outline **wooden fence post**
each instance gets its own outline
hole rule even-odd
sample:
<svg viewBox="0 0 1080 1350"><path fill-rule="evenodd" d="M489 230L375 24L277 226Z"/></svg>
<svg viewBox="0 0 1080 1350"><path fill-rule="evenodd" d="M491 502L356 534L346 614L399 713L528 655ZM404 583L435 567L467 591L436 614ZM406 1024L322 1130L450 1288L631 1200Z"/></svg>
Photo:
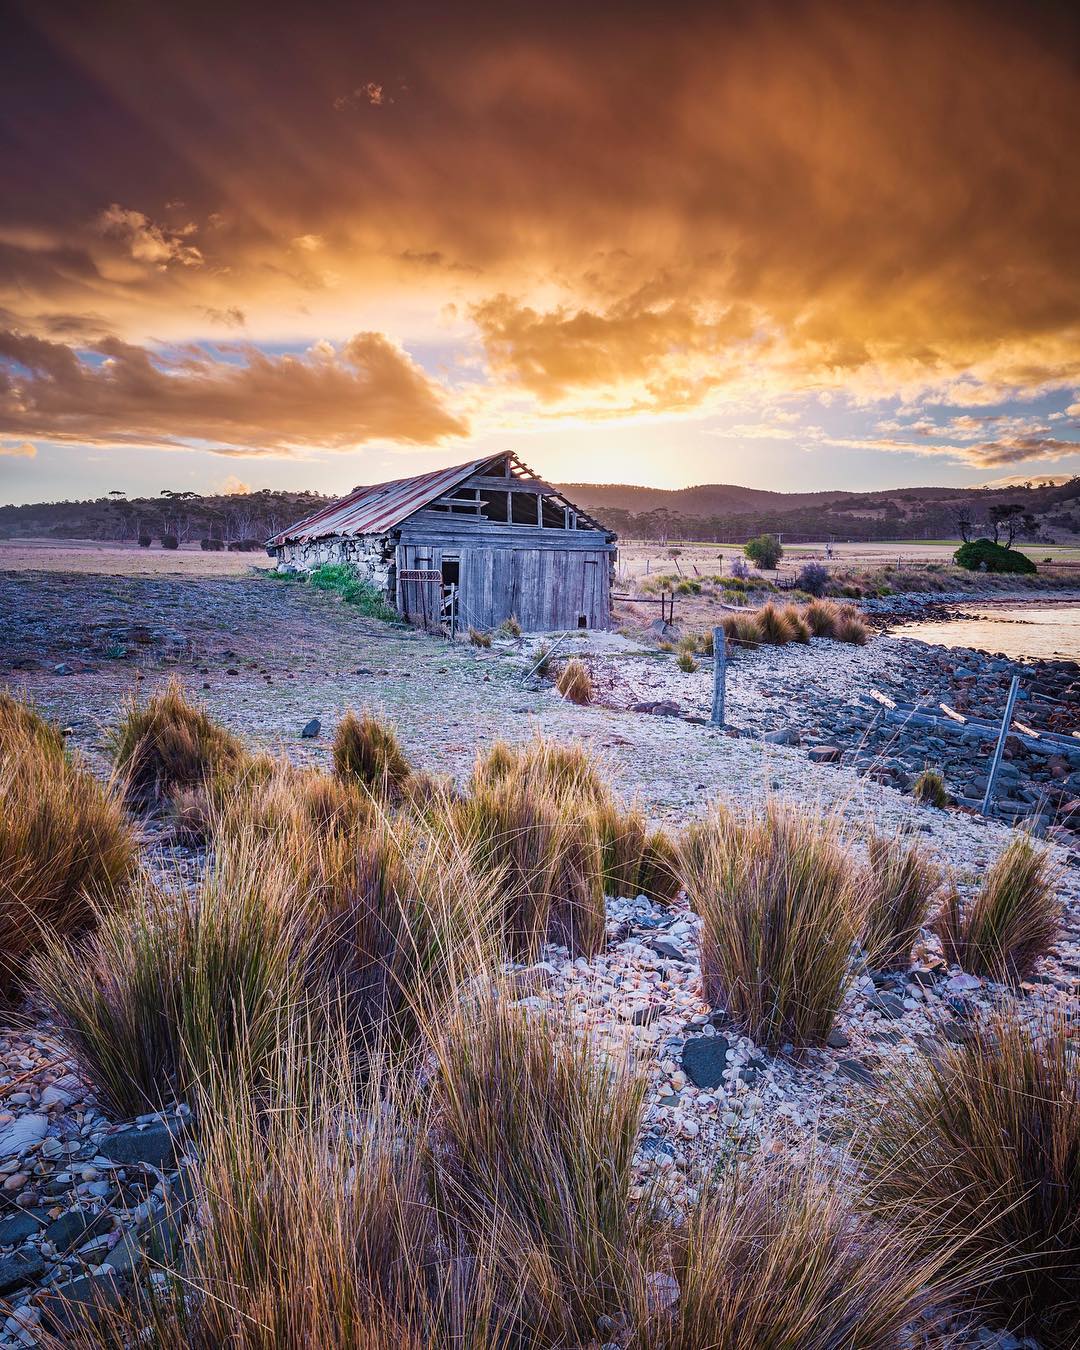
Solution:
<svg viewBox="0 0 1080 1350"><path fill-rule="evenodd" d="M713 672L714 676L711 724L720 727L724 726L725 716L726 672L726 633L722 627L713 627L713 643L714 653Z"/></svg>
<svg viewBox="0 0 1080 1350"><path fill-rule="evenodd" d="M983 816L988 814L992 801L993 789L1012 719L1013 711L1019 686L1019 677L1014 675L1011 680L1001 726L989 771L988 781L981 808Z"/></svg>

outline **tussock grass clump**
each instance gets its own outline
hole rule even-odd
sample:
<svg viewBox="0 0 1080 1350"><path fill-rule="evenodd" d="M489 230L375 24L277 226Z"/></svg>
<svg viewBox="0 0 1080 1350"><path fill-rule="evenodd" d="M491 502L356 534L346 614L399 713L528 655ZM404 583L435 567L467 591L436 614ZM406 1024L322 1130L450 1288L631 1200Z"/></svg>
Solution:
<svg viewBox="0 0 1080 1350"><path fill-rule="evenodd" d="M930 805L940 809L946 808L949 803L949 794L942 776L938 771L927 768L919 774L912 787L912 796L920 805Z"/></svg>
<svg viewBox="0 0 1080 1350"><path fill-rule="evenodd" d="M26 705L7 698L0 705L0 800L4 804L0 816L0 996L7 997L21 980L27 958L49 934L71 937L94 925L99 907L114 904L127 886L135 864L136 848L133 830L115 790L101 785L86 766L66 753L60 733Z"/></svg>
<svg viewBox="0 0 1080 1350"><path fill-rule="evenodd" d="M540 642L534 647L530 659L532 672L544 677L549 671L551 645L545 642Z"/></svg>
<svg viewBox="0 0 1080 1350"><path fill-rule="evenodd" d="M742 1031L775 1052L788 1041L796 1046L821 1044L828 1034L852 977L851 950L862 930L865 902L864 883L844 845L837 822L773 800L759 817L738 816L720 807L706 821L689 826L680 843L681 877L693 907L701 917L701 964L704 996L713 1006L723 1008Z"/></svg>
<svg viewBox="0 0 1080 1350"><path fill-rule="evenodd" d="M596 761L582 745L550 740L538 735L521 747L515 748L502 741L496 741L476 758L469 786L473 790L486 786L494 786L512 778L524 784L553 792L559 799L578 799L589 802L600 802L608 799L608 790L600 774Z"/></svg>
<svg viewBox="0 0 1080 1350"><path fill-rule="evenodd" d="M681 651L678 656L676 663L679 669L685 673L694 673L700 668L691 651Z"/></svg>
<svg viewBox="0 0 1080 1350"><path fill-rule="evenodd" d="M967 972L1004 982L1024 980L1031 974L1038 960L1047 955L1062 933L1063 906L1056 893L1054 869L1049 850L1037 847L1027 835L1018 833L987 872L974 899L966 904L954 888L948 897L936 924L947 960L962 967Z"/></svg>
<svg viewBox="0 0 1080 1350"><path fill-rule="evenodd" d="M811 630L798 606L790 604L783 607L781 614L788 631L788 641L803 644L809 643L811 635Z"/></svg>
<svg viewBox="0 0 1080 1350"><path fill-rule="evenodd" d="M605 915L599 842L594 832L578 827L582 813L552 789L513 775L491 785L477 785L465 800L450 804L442 820L442 832L463 842L478 869L492 878L494 892L500 899L504 940L511 953L532 954L545 941L567 946L574 954L594 955L603 944Z"/></svg>
<svg viewBox="0 0 1080 1350"><path fill-rule="evenodd" d="M644 1102L645 1080L628 1062L605 1064L590 1041L577 1037L569 1023L531 1017L525 1011L490 998L458 1014L438 1041L437 1118L442 1147L437 1155L437 1186L443 1206L477 1251L490 1250L501 1302L516 1307L526 1345L580 1344L601 1316L625 1306L625 1295L635 1274L635 1219L630 1196L633 1157Z"/></svg>
<svg viewBox="0 0 1080 1350"><path fill-rule="evenodd" d="M559 693L570 702L580 705L592 704L594 697L594 690L592 678L588 667L577 658L572 658L561 667L556 679L556 687Z"/></svg>
<svg viewBox="0 0 1080 1350"><path fill-rule="evenodd" d="M876 1210L906 1229L928 1251L947 1229L963 1239L957 1260L977 1270L973 1292L981 1312L1013 1330L1035 1334L1045 1347L1073 1347L1080 1318L1080 1084L1070 1030L1064 1018L1032 1031L1013 1015L999 1014L975 1027L963 1044L945 1047L942 1057L910 1062L908 1075L897 1081L877 1127L863 1144L863 1158Z"/></svg>
<svg viewBox="0 0 1080 1350"><path fill-rule="evenodd" d="M244 841L245 868L213 866L192 896L167 893L141 877L128 904L104 914L96 930L79 946L54 937L45 943L32 968L37 986L63 1031L64 1041L109 1108L124 1117L189 1099L196 1085L215 1073L233 1083L262 1076L279 1042L286 1013L300 998L302 966L295 957L303 934L301 909L290 877L256 837Z"/></svg>
<svg viewBox="0 0 1080 1350"><path fill-rule="evenodd" d="M636 1300L649 1331L643 1344L663 1350L699 1350L703 1347L774 1347L794 1350L891 1349L901 1343L901 1330L934 1303L946 1299L961 1283L944 1275L953 1245L941 1237L939 1250L921 1255L912 1239L854 1220L837 1184L816 1178L812 1166L800 1171L786 1168L757 1168L751 1175L733 1175L709 1185L684 1228L674 1231L670 1254L680 1297L667 1315L656 1312L656 1292L646 1284Z"/></svg>
<svg viewBox="0 0 1080 1350"><path fill-rule="evenodd" d="M882 970L903 970L909 965L912 948L922 926L927 920L931 898L941 884L941 871L917 843L906 843L901 835L887 836L872 834L867 843L869 861L867 918L863 942L871 962Z"/></svg>
<svg viewBox="0 0 1080 1350"><path fill-rule="evenodd" d="M511 615L501 623L499 631L505 635L515 640L520 639L523 631L519 621L515 615Z"/></svg>
<svg viewBox="0 0 1080 1350"><path fill-rule="evenodd" d="M204 708L190 699L179 680L172 679L165 688L142 703L134 695L126 701L120 723L111 731L109 741L117 771L121 775L127 800L142 807L156 806L176 791L201 787L216 775L226 775L239 771L248 755L241 741L212 719Z"/></svg>
<svg viewBox="0 0 1080 1350"><path fill-rule="evenodd" d="M791 640L791 628L785 609L769 601L756 612L755 618L758 640L765 645L783 645Z"/></svg>
<svg viewBox="0 0 1080 1350"><path fill-rule="evenodd" d="M24 753L31 746L46 754L63 756L65 748L63 734L58 726L44 718L29 701L19 699L6 691L0 689L0 756Z"/></svg>
<svg viewBox="0 0 1080 1350"><path fill-rule="evenodd" d="M860 646L865 645L869 636L869 630L864 619L855 607L848 605L842 606L834 626L833 636L837 641Z"/></svg>
<svg viewBox="0 0 1080 1350"><path fill-rule="evenodd" d="M334 769L341 779L356 781L373 794L392 798L400 794L412 771L411 767L401 748L394 730L367 711L359 715L348 709L336 728L332 751Z"/></svg>
<svg viewBox="0 0 1080 1350"><path fill-rule="evenodd" d="M478 629L470 625L468 629L468 638L471 645L481 648L490 648L492 643L491 633Z"/></svg>
<svg viewBox="0 0 1080 1350"><path fill-rule="evenodd" d="M760 645L761 640L756 617L749 614L727 614L723 616L722 625L727 639L738 646L753 647Z"/></svg>
<svg viewBox="0 0 1080 1350"><path fill-rule="evenodd" d="M641 894L661 904L671 904L681 888L675 847L668 835L660 829L650 831L643 813L634 807L624 811L611 800L594 805L588 822L598 833L601 848L603 889L606 895L633 898Z"/></svg>
<svg viewBox="0 0 1080 1350"><path fill-rule="evenodd" d="M832 601L824 599L814 599L806 605L803 611L803 617L808 625L813 636L825 638L835 638L837 627L841 612L841 607Z"/></svg>

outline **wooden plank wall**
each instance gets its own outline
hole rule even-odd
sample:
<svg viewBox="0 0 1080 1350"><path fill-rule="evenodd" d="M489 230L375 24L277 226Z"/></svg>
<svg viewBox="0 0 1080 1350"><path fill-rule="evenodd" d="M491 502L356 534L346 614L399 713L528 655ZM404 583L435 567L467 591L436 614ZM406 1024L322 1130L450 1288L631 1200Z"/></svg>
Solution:
<svg viewBox="0 0 1080 1350"><path fill-rule="evenodd" d="M397 570L428 567L440 570L445 553L459 559L459 613L462 624L490 629L514 614L526 631L544 631L576 627L583 613L590 628L606 628L610 626L609 551L607 545L593 549L546 547L481 547L471 541L461 546L413 541L400 543L397 549Z"/></svg>

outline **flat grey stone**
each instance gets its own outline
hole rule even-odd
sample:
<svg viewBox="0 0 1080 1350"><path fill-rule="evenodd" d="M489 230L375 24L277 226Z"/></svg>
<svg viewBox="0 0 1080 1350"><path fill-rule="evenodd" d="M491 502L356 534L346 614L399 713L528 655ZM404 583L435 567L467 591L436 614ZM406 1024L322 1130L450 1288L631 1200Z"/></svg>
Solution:
<svg viewBox="0 0 1080 1350"><path fill-rule="evenodd" d="M722 1083L729 1045L725 1036L695 1036L685 1043L681 1058L682 1066L688 1077L697 1087L705 1089L716 1087Z"/></svg>

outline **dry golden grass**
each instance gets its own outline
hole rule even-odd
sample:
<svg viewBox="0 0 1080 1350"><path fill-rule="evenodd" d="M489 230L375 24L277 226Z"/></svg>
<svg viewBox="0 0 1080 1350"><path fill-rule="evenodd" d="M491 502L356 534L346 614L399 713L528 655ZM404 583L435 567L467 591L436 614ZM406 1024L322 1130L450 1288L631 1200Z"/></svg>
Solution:
<svg viewBox="0 0 1080 1350"><path fill-rule="evenodd" d="M865 884L843 841L838 822L773 800L759 817L739 816L718 807L707 820L690 825L679 844L682 880L693 907L701 917L701 965L704 996L712 1006L725 1009L732 1022L753 1039L775 1051L788 1042L798 1047L825 1041L852 977L852 945L861 935L865 912Z"/></svg>
<svg viewBox="0 0 1080 1350"><path fill-rule="evenodd" d="M594 689L591 675L587 666L577 658L572 658L560 667L555 683L556 689L569 702L580 705L590 705L594 698Z"/></svg>
<svg viewBox="0 0 1080 1350"><path fill-rule="evenodd" d="M921 928L927 921L931 899L942 882L941 872L918 843L905 841L901 834L891 837L874 834L867 841L869 859L867 920L863 942L871 963L883 970L903 970L909 965L912 948Z"/></svg>
<svg viewBox="0 0 1080 1350"><path fill-rule="evenodd" d="M639 1225L630 1196L633 1159L647 1083L630 1061L605 1065L588 1039L577 1036L569 1022L537 1017L497 999L484 999L461 1010L438 1040L437 1120L442 1147L437 1156L437 1184L441 1205L474 1251L491 1250L499 1303L516 1306L526 1344L572 1344L603 1315L624 1306L639 1254Z"/></svg>
<svg viewBox="0 0 1080 1350"><path fill-rule="evenodd" d="M92 927L100 907L115 903L129 881L135 861L135 839L131 824L113 787L103 787L84 764L66 754L60 734L28 706L6 697L0 704L0 926L0 997L9 995L22 978L28 957L51 933L69 937Z"/></svg>
<svg viewBox="0 0 1080 1350"><path fill-rule="evenodd" d="M862 1150L875 1210L907 1231L926 1253L932 1251L946 1228L962 1239L957 1262L978 1271L971 1295L991 1318L1021 1334L1034 1334L1047 1349L1073 1347L1080 1320L1080 1079L1077 1074L1073 1030L1064 1017L1031 1030L1015 1014L999 1013L975 1028L964 1044L944 1047L940 1057L907 1061L908 1071L895 1081L888 1102Z"/></svg>
<svg viewBox="0 0 1080 1350"><path fill-rule="evenodd" d="M1039 959L1047 955L1062 934L1063 906L1055 891L1056 877L1050 850L1038 847L1028 835L1018 833L987 872L974 899L966 904L954 888L947 898L936 924L946 958L970 973L1005 982L1015 982L1029 977Z"/></svg>
<svg viewBox="0 0 1080 1350"><path fill-rule="evenodd" d="M912 795L915 801L922 805L930 805L942 810L949 805L949 794L944 779L938 771L927 768L920 773L912 787Z"/></svg>
<svg viewBox="0 0 1080 1350"><path fill-rule="evenodd" d="M175 792L203 787L216 775L227 775L241 770L248 756L242 742L213 720L202 706L191 700L179 680L173 678L165 688L142 703L133 695L125 702L119 724L109 734L116 769L123 780L126 799L144 808L160 804Z"/></svg>
<svg viewBox="0 0 1080 1350"><path fill-rule="evenodd" d="M332 749L334 768L340 778L358 782L371 793L392 798L399 796L412 772L411 767L401 748L394 730L367 711L359 715L350 710L344 714L336 730Z"/></svg>

